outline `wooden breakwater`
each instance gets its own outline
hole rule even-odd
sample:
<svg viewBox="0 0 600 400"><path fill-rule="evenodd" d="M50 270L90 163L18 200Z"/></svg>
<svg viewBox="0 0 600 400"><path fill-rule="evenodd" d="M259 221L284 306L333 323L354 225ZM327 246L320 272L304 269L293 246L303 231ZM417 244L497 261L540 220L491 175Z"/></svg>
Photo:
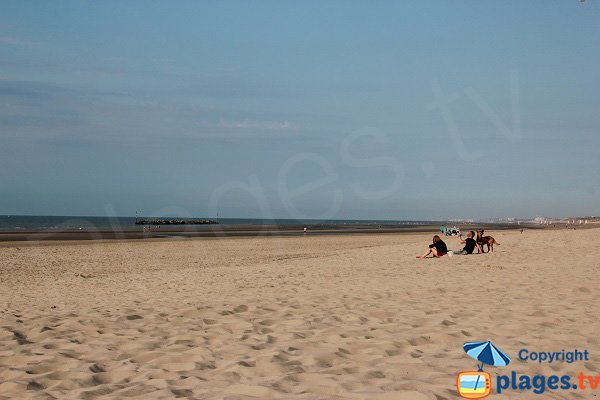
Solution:
<svg viewBox="0 0 600 400"><path fill-rule="evenodd" d="M214 220L204 219L151 219L144 219L140 218L135 220L136 225L207 225L218 224L218 221Z"/></svg>

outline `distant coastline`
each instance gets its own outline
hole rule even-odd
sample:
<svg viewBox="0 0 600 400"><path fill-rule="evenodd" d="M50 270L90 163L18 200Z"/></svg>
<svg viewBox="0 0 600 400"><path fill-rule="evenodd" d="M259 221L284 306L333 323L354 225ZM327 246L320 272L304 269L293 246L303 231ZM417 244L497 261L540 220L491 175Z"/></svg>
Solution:
<svg viewBox="0 0 600 400"><path fill-rule="evenodd" d="M524 220L490 220L484 221L462 220L440 221L364 220L311 220L223 218L218 220L219 224L174 224L160 225L154 224L142 227L136 224L136 217L6 216L0 216L0 242L17 241L80 240L93 240L183 238L200 238L270 236L296 236L305 234L304 227L310 235L389 233L409 233L438 231L440 225L457 226L463 229L486 229L491 230L522 229L540 229L591 228L600 226L600 220L596 217L581 217L557 220L544 219Z"/></svg>
<svg viewBox="0 0 600 400"><path fill-rule="evenodd" d="M335 219L331 220L309 219L299 219L271 218L267 219L253 218L219 218L197 217L158 217L154 216L134 217L69 216L0 215L0 231L33 232L52 230L73 230L90 229L101 230L122 229L126 230L130 228L139 229L140 221L150 225L173 225L171 224L159 224L161 220L165 221L188 220L187 224L201 228L206 225L205 221L213 221L224 226L309 226L330 227L369 226L404 227L431 225L477 224L482 223L517 224L521 221L515 219L477 220L470 219L462 220L458 219L440 220L396 220L374 219ZM534 222L532 220L527 220L522 223ZM195 225L193 221L201 222Z"/></svg>

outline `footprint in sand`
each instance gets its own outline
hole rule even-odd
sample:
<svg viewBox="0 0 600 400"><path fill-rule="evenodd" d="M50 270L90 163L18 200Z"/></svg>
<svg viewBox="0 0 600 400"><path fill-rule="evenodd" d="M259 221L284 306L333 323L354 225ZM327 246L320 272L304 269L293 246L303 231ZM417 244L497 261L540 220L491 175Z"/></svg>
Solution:
<svg viewBox="0 0 600 400"><path fill-rule="evenodd" d="M285 354L280 353L275 355L271 358L271 362L276 363L284 363L288 361L288 359L285 355Z"/></svg>
<svg viewBox="0 0 600 400"><path fill-rule="evenodd" d="M417 351L413 352L410 353L410 354L412 358L421 358L423 355Z"/></svg>
<svg viewBox="0 0 600 400"><path fill-rule="evenodd" d="M425 336L421 336L421 337L414 338L407 341L413 346L418 346L431 343L431 339L430 338Z"/></svg>
<svg viewBox="0 0 600 400"><path fill-rule="evenodd" d="M31 344L32 342L28 340L26 335L22 332L16 330L11 332L13 333L13 334L19 345Z"/></svg>
<svg viewBox="0 0 600 400"><path fill-rule="evenodd" d="M371 371L366 374L366 378L369 379L382 379L386 378L386 375L382 372L378 370L374 371Z"/></svg>
<svg viewBox="0 0 600 400"><path fill-rule="evenodd" d="M234 312L239 313L248 311L248 309L249 309L247 305L239 305L233 309Z"/></svg>
<svg viewBox="0 0 600 400"><path fill-rule="evenodd" d="M43 385L35 381L30 381L27 385L27 390L33 390L37 391L44 390L45 388Z"/></svg>
<svg viewBox="0 0 600 400"><path fill-rule="evenodd" d="M94 372L95 373L99 373L106 372L106 370L102 365L95 363L89 367L90 371Z"/></svg>
<svg viewBox="0 0 600 400"><path fill-rule="evenodd" d="M254 361L239 361L238 364L244 367L254 367L256 366L256 362Z"/></svg>

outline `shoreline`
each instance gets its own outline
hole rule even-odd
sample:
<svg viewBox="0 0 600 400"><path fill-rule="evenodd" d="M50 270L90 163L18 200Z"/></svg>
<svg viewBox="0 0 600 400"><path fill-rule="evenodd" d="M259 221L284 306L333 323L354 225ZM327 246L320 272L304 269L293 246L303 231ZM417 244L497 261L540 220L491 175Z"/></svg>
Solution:
<svg viewBox="0 0 600 400"><path fill-rule="evenodd" d="M79 230L60 230L56 229L17 231L0 231L0 243L9 242L67 241L120 240L172 239L195 238L252 237L294 237L308 235L312 236L333 235L378 234L401 234L437 232L440 225L408 225L400 227L396 225L383 225L376 226L364 224L357 224L353 225L328 225L310 226L298 225L231 225L227 226L217 225L204 226L200 229L196 226L163 226L149 232L144 232L140 227L124 228L114 230L103 228L91 228ZM561 226L555 228L536 224L528 224L516 225L512 224L476 223L468 226L465 229L504 230L535 229L566 229ZM309 228L307 234L302 231L305 227ZM586 230L595 226L586 226Z"/></svg>

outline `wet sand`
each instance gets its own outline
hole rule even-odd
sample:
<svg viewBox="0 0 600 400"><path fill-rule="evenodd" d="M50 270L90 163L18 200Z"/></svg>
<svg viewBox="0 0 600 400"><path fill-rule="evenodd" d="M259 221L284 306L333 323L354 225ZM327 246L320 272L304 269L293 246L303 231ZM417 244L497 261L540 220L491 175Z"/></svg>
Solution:
<svg viewBox="0 0 600 400"><path fill-rule="evenodd" d="M146 233L142 226L109 228L97 227L86 227L80 230L74 229L16 230L0 230L0 242L26 241L97 240L122 240L164 238L214 238L237 237L264 237L303 236L305 226L311 235L366 234L372 234L433 232L437 230L440 225L410 225L384 224L380 225L366 224L333 224L329 225L169 225L154 227ZM473 226L473 229L502 230L520 228L514 224L479 224ZM544 229L540 225L530 224L521 226L527 229Z"/></svg>

